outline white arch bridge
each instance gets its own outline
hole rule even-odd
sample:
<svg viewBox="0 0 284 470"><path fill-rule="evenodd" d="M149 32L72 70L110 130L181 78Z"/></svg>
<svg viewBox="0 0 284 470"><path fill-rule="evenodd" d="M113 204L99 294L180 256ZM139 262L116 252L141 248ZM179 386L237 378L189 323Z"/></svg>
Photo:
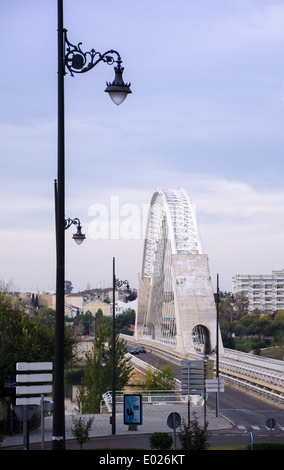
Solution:
<svg viewBox="0 0 284 470"><path fill-rule="evenodd" d="M148 217L145 240L141 275L139 276L138 299L135 334L135 338L161 343L167 348L173 349L182 355L198 351L209 354L215 349L217 341L216 312L214 296L208 263L208 257L203 251L195 213L195 209L184 189L168 190L157 189L153 194ZM220 333L219 332L219 352L224 353Z"/></svg>
<svg viewBox="0 0 284 470"><path fill-rule="evenodd" d="M177 360L189 358L193 355L208 354L214 360L217 342L216 308L207 255L203 253L202 245L196 219L195 209L184 189L168 190L157 189L153 194L148 217L144 247L141 276L139 274L138 301L134 340L159 350L170 358ZM273 361L223 348L221 336L218 329L218 344L220 373L227 379L244 383L259 390L266 390L275 397L284 399L284 361Z"/></svg>

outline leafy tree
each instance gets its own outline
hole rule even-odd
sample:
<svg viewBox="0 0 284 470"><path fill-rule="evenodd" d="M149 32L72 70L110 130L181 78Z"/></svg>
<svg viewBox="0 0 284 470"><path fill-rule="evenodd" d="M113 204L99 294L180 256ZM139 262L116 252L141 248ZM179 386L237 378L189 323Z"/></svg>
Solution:
<svg viewBox="0 0 284 470"><path fill-rule="evenodd" d="M149 441L151 449L166 450L170 449L173 443L173 438L168 433L164 432L154 432L150 437Z"/></svg>
<svg viewBox="0 0 284 470"><path fill-rule="evenodd" d="M34 362L41 361L49 361L54 362L55 345L55 335L54 328L55 324L47 314L47 316L40 310L37 316L31 317L25 312L24 308L17 299L5 292L0 290L0 383L2 388L4 376L15 375L17 362L21 362L30 361ZM64 354L65 366L68 367L73 361L73 351L74 339L71 329L66 327L65 332Z"/></svg>
<svg viewBox="0 0 284 470"><path fill-rule="evenodd" d="M87 421L82 417L77 418L73 417L72 419L73 425L71 432L72 436L76 439L79 444L81 449L82 449L83 444L89 439L89 432L93 422L94 418L90 417Z"/></svg>
<svg viewBox="0 0 284 470"><path fill-rule="evenodd" d="M209 435L208 428L208 423L206 423L204 427L200 426L197 417L193 412L194 418L187 425L184 420L181 427L181 430L177 433L183 450L207 450L209 445L208 442Z"/></svg>
<svg viewBox="0 0 284 470"><path fill-rule="evenodd" d="M103 311L100 309L96 312L95 317L95 329L98 333L102 329L104 333L107 338L111 337L112 333L112 317L110 316L103 315Z"/></svg>
<svg viewBox="0 0 284 470"><path fill-rule="evenodd" d="M65 282L65 292L67 293L71 293L73 289L72 282L67 280Z"/></svg>
<svg viewBox="0 0 284 470"><path fill-rule="evenodd" d="M135 324L135 310L128 308L128 309L124 311L124 313L117 316L116 319L116 327L118 331L128 330L129 326Z"/></svg>
<svg viewBox="0 0 284 470"><path fill-rule="evenodd" d="M94 329L95 319L89 309L86 313L77 315L74 320L74 326L75 326L80 329L82 335L86 335L88 334L90 335L93 331Z"/></svg>
<svg viewBox="0 0 284 470"><path fill-rule="evenodd" d="M158 361L155 365L155 369L151 368L152 367L147 367L145 375L145 380L143 384L143 388L147 390L174 390L176 386L175 381L174 373L173 369L170 364L165 365L159 369Z"/></svg>
<svg viewBox="0 0 284 470"><path fill-rule="evenodd" d="M86 364L84 372L84 376L81 383L77 397L77 402L78 410L82 413L98 413L100 410L100 403L103 393L112 390L112 341L109 348L106 352L105 345L107 337L105 328L96 329L92 352L86 353ZM122 390L128 382L132 372L132 367L129 359L125 357L127 351L126 346L124 341L119 339L119 337L116 333L115 343L116 379L116 390ZM104 355L107 359L107 364L103 367L100 361Z"/></svg>

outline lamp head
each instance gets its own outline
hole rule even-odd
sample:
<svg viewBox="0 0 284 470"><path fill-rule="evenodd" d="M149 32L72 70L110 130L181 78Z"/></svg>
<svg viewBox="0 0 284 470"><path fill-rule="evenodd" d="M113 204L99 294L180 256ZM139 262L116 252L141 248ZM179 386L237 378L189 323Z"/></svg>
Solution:
<svg viewBox="0 0 284 470"><path fill-rule="evenodd" d="M118 63L118 67L114 67L115 71L115 77L113 82L111 83L107 83L107 87L104 91L110 94L109 95L112 100L116 105L120 105L125 99L127 95L127 94L132 93L130 89L130 82L129 84L125 84L123 80L122 75L124 68L120 66L121 61L119 59Z"/></svg>
<svg viewBox="0 0 284 470"><path fill-rule="evenodd" d="M100 361L99 361L103 368L104 367L105 367L107 363L107 360L104 355L103 355Z"/></svg>
<svg viewBox="0 0 284 470"><path fill-rule="evenodd" d="M79 246L83 241L84 241L86 237L85 234L82 234L81 229L82 228L80 224L78 224L77 229L77 230L76 234L73 234L73 237L72 237Z"/></svg>

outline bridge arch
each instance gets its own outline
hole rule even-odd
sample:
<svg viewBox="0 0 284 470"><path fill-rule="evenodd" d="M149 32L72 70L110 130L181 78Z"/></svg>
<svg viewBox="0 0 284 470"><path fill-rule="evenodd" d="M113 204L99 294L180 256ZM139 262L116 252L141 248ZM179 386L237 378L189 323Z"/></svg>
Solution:
<svg viewBox="0 0 284 470"><path fill-rule="evenodd" d="M204 255L196 217L195 208L184 189L156 189L152 197L147 222L142 261L142 271L139 277L138 300L138 305L136 317L135 338L157 342L184 355L191 352L197 352L197 345L194 341L193 330L198 325L203 334L203 350L209 354L216 344L216 310L208 262L208 255ZM220 349L222 349L221 337L219 339Z"/></svg>
<svg viewBox="0 0 284 470"><path fill-rule="evenodd" d="M198 353L207 354L211 354L212 350L210 339L210 332L206 326L199 324L195 326L194 327L192 331L192 337L194 348Z"/></svg>
<svg viewBox="0 0 284 470"><path fill-rule="evenodd" d="M203 252L199 230L197 224L194 206L191 202L186 192L182 189L166 190L157 189L152 196L148 217L145 237L142 267L142 277L151 277L154 263L156 244L161 238L167 238L170 242L170 248L171 254L184 254L193 253L195 254Z"/></svg>

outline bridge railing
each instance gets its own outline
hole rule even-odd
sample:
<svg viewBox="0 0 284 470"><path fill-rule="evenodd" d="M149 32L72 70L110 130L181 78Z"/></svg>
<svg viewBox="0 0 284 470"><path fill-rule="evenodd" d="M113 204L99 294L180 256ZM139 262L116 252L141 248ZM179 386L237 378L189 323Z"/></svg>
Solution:
<svg viewBox="0 0 284 470"><path fill-rule="evenodd" d="M187 394L183 391L178 389L172 390L147 390L143 389L139 390L135 389L135 394L142 394L142 401L144 405L156 405L179 404L185 404L188 402L188 398ZM108 391L103 394L103 399L101 403L101 412L104 403L109 413L112 411L112 391ZM198 395L191 395L190 398L190 402L195 406L203 406L203 398ZM116 405L123 405L124 396L127 392L120 391L116 391L115 397L115 401Z"/></svg>
<svg viewBox="0 0 284 470"><path fill-rule="evenodd" d="M225 354L219 358L219 365L220 373L229 380L240 383L244 382L248 388L265 392L275 399L284 400L284 361L267 358L250 354L235 350L225 349ZM154 367L147 364L136 357L132 356L131 359L135 368L144 373L147 367ZM202 354L196 352L195 355L198 358L203 358ZM155 347L151 341L151 348L154 352ZM209 358L216 361L216 356L214 355ZM177 357L175 357L175 362L178 362ZM161 353L161 347L159 347L159 353ZM169 352L165 352L166 357ZM181 357L179 360L186 359ZM177 387L178 389L178 380Z"/></svg>

